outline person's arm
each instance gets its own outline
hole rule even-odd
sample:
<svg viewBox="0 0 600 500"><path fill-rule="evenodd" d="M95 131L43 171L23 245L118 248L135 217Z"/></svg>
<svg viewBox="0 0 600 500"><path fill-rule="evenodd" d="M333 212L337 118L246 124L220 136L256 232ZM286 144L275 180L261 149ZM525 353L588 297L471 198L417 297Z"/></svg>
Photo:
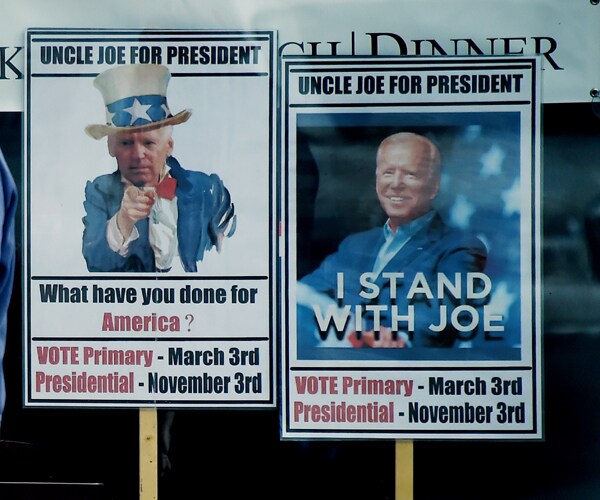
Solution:
<svg viewBox="0 0 600 500"><path fill-rule="evenodd" d="M120 252L111 247L107 234L109 221L113 218L113 224L117 224L114 217L121 206L121 201L118 194L107 192L99 187L99 183L87 182L85 190L85 198L84 205L85 215L83 219L84 226L82 251L89 271L94 272L118 272L127 270L128 261L132 254L136 254L136 242L123 238L129 244L128 250Z"/></svg>
<svg viewBox="0 0 600 500"><path fill-rule="evenodd" d="M415 331L413 345L438 346L454 345L457 339L463 339L482 334L482 299L470 299L467 295L467 273L484 272L487 256L487 251L485 245L477 238L466 233L455 238L452 245L442 254L430 273L426 275L427 282L433 294L437 297L439 276L443 275L453 282L457 273L460 277L460 297L456 298L446 290L442 299L422 300L414 300ZM452 326L451 316L457 306L467 306L473 309L480 318L474 331L460 332ZM429 326L440 325L445 319L448 325L439 332ZM462 320L465 324L469 319L468 315Z"/></svg>
<svg viewBox="0 0 600 500"><path fill-rule="evenodd" d="M211 183L212 203L212 216L209 225L209 229L208 233L210 237L212 245L216 247L217 251L220 252L225 238L233 235L236 229L236 218L234 206L231 199L230 193L221 180L215 173L210 176Z"/></svg>
<svg viewBox="0 0 600 500"><path fill-rule="evenodd" d="M156 193L152 190L143 190L134 186L128 186L124 192L120 208L115 217L116 225L124 240L129 240L137 222L149 216L151 210L154 203Z"/></svg>
<svg viewBox="0 0 600 500"><path fill-rule="evenodd" d="M131 243L139 238L139 232L135 226L133 228L127 238L124 237L117 221L118 212L107 222L106 234L107 240L110 248L124 257L128 255Z"/></svg>
<svg viewBox="0 0 600 500"><path fill-rule="evenodd" d="M301 344L314 347L352 347L348 334L353 330L354 317L352 310L348 312L336 298L337 277L339 272L343 272L347 265L348 243L344 241L335 253L329 255L321 263L319 267L298 281L296 288L296 298L298 319L297 324L297 334ZM329 328L321 333L317 323L316 317L326 317L347 318L346 328L338 330L334 321L330 319Z"/></svg>
<svg viewBox="0 0 600 500"><path fill-rule="evenodd" d="M1 423L6 397L4 376L2 366L7 333L8 310L13 286L16 260L15 221L17 206L17 192L15 182L0 150L0 425Z"/></svg>
<svg viewBox="0 0 600 500"><path fill-rule="evenodd" d="M445 238L435 242L428 247L418 248L418 255L412 262L399 265L392 261L383 272L402 273L403 277L394 281L395 296L393 300L389 281L385 280L379 283L381 287L374 304L384 308L379 321L381 325L378 332L373 331L374 321L370 313L363 314L362 323L365 329L359 334L354 332L350 336L352 343L355 347L447 347L455 345L456 340L474 335L481 335L481 300L471 300L467 298L467 274L484 271L487 254L485 247L480 240L466 233L454 232ZM453 327L451 319L453 311L458 306L468 306L479 318L478 327L471 332L460 332ZM441 274L454 283L457 272L460 280L460 290L458 299L447 291L441 299L437 297L439 278ZM393 322L391 308L395 308L399 316L411 317L413 321L413 330L408 329L408 321ZM416 278L419 273L418 284L412 297L408 297L410 288ZM441 324L445 319L448 324L436 332L436 326ZM425 289L430 290L433 297L427 299Z"/></svg>

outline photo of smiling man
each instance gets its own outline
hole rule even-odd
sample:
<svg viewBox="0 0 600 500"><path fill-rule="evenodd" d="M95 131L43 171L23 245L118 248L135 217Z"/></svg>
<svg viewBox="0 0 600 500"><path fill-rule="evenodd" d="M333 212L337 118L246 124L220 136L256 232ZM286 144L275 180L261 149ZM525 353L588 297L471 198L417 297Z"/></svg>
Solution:
<svg viewBox="0 0 600 500"><path fill-rule="evenodd" d="M467 336L452 324L442 325L439 320L449 311L469 302L464 287L457 297L446 296L442 299L427 297L426 289L436 293L438 280L485 271L487 251L482 241L470 232L446 224L432 203L439 193L441 181L441 159L439 149L431 140L422 135L409 132L400 132L388 136L381 141L376 154L375 187L380 206L388 217L384 225L349 235L340 244L337 251L327 256L317 268L299 280L297 290L299 345L311 347L407 348L454 347L462 341L474 338L478 332L470 332ZM411 285L420 284L417 293L410 293L407 289ZM325 316L331 319L328 329L321 325ZM460 281L463 288L468 280L464 279ZM339 318L346 320L342 329ZM395 328L398 323L406 328ZM439 324L441 328L430 328Z"/></svg>

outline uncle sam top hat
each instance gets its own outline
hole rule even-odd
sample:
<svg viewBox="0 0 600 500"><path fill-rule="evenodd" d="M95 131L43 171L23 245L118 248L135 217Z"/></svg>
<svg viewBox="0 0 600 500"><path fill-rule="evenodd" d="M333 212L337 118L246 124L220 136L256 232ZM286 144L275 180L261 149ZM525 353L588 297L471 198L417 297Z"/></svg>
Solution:
<svg viewBox="0 0 600 500"><path fill-rule="evenodd" d="M133 64L120 66L106 70L95 78L93 84L101 93L105 102L107 123L88 125L85 129L86 133L95 139L99 139L108 135L123 131L137 132L186 122L191 117L191 110L187 109L173 115L169 109L166 97L167 86L171 76L168 68L162 65L150 64Z"/></svg>

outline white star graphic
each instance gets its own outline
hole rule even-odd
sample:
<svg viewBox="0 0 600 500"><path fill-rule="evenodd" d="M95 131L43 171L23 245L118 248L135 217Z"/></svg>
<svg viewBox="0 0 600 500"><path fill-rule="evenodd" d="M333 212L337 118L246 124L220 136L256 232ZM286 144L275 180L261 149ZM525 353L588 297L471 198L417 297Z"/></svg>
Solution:
<svg viewBox="0 0 600 500"><path fill-rule="evenodd" d="M504 209L503 211L504 215L508 217L515 213L518 214L520 213L520 185L519 180L520 179L516 178L511 187L507 191L502 192L501 196L504 202Z"/></svg>
<svg viewBox="0 0 600 500"><path fill-rule="evenodd" d="M475 211L473 204L467 200L467 198L463 195L458 195L455 202L450 210L450 217L451 223L455 226L466 230L470 224L470 220Z"/></svg>
<svg viewBox="0 0 600 500"><path fill-rule="evenodd" d="M510 307L516 301L516 295L510 292L506 282L502 281L496 285L488 306L488 310L497 315L501 315L504 321L508 320Z"/></svg>
<svg viewBox="0 0 600 500"><path fill-rule="evenodd" d="M109 112L107 108L106 113L106 123L109 124L113 123L113 119L116 113Z"/></svg>
<svg viewBox="0 0 600 500"><path fill-rule="evenodd" d="M131 118L130 125L133 125L137 119L141 118L148 121L152 121L151 117L147 113L148 109L152 107L152 105L142 105L136 97L132 106L128 108L124 108L123 111L131 114Z"/></svg>
<svg viewBox="0 0 600 500"><path fill-rule="evenodd" d="M170 111L166 104L162 104L161 106L161 110L162 108L164 112L164 116L167 117L170 115Z"/></svg>
<svg viewBox="0 0 600 500"><path fill-rule="evenodd" d="M470 143L473 142L481 136L482 128L480 125L471 125L466 128L465 133L465 137L466 141Z"/></svg>
<svg viewBox="0 0 600 500"><path fill-rule="evenodd" d="M493 175L500 175L502 172L502 164L506 156L504 150L496 144L493 144L488 151L481 156L480 161L482 164L481 175L484 177L489 177Z"/></svg>

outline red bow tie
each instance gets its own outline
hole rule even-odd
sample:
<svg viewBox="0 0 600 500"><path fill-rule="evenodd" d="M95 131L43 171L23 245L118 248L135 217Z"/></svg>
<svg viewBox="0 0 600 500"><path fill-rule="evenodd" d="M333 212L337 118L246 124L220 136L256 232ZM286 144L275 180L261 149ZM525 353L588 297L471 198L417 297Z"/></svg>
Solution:
<svg viewBox="0 0 600 500"><path fill-rule="evenodd" d="M175 197L175 191L177 183L176 179L169 176L165 176L163 180L158 184L156 186L156 193L159 197L171 200Z"/></svg>

